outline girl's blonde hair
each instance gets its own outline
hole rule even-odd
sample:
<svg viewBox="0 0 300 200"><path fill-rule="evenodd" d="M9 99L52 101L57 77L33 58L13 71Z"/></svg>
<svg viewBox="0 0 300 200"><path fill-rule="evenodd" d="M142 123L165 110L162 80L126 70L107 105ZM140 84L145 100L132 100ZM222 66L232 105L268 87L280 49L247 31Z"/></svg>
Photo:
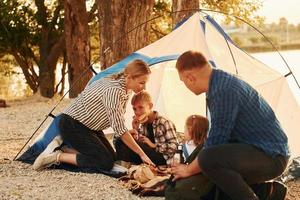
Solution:
<svg viewBox="0 0 300 200"><path fill-rule="evenodd" d="M125 77L129 75L133 78L139 77L140 76L147 75L151 73L151 71L148 65L148 64L141 60L137 59L136 59L126 65L125 69L122 72L108 76L108 78L110 78L116 80L121 78L119 77L125 76Z"/></svg>
<svg viewBox="0 0 300 200"><path fill-rule="evenodd" d="M188 117L186 121L186 127L188 128L190 136L193 141L195 145L203 144L207 137L207 134L209 126L209 122L207 118L200 115L192 115Z"/></svg>

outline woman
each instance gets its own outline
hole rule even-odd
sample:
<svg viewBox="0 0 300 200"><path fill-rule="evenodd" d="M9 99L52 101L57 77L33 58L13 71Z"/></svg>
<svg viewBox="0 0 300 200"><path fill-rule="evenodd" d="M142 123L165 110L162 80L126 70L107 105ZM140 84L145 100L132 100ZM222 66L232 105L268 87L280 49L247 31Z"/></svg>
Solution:
<svg viewBox="0 0 300 200"><path fill-rule="evenodd" d="M103 130L111 126L114 131L114 137L119 138L131 149L140 156L144 163L154 165L149 158L137 144L125 126L124 114L126 109L126 105L132 91L137 93L145 89L145 85L149 78L150 72L148 65L141 60L134 60L125 67L124 72L105 78L96 81L85 88L82 92L66 110L59 117L58 125L60 134L63 140L72 146L73 150L69 150L64 152L60 150L52 152L47 154L43 153L34 161L34 169L39 170L43 169L53 164L61 163L66 163L82 167L97 168L105 170L110 170L113 166L116 156L112 147L104 135Z"/></svg>

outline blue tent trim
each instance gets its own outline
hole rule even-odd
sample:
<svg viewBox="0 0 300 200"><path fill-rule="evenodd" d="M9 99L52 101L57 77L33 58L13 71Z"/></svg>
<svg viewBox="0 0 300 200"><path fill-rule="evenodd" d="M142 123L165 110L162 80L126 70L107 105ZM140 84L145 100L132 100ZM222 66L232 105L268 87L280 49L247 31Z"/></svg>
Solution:
<svg viewBox="0 0 300 200"><path fill-rule="evenodd" d="M200 21L200 26L201 26L204 33L205 35L205 22L201 20Z"/></svg>
<svg viewBox="0 0 300 200"><path fill-rule="evenodd" d="M217 29L220 34L222 34L225 39L229 42L235 45L235 44L231 39L225 32L222 28L213 18L208 15L205 17L216 29Z"/></svg>
<svg viewBox="0 0 300 200"><path fill-rule="evenodd" d="M152 58L149 57L135 52L131 54L119 62L104 70L99 73L95 76L89 81L88 85L95 81L107 76L111 74L117 73L122 71L127 64L131 61L135 59L139 59L144 61L145 62L146 62Z"/></svg>
<svg viewBox="0 0 300 200"><path fill-rule="evenodd" d="M89 81L88 85L95 81L112 74L120 72L124 69L127 64L133 60L138 59L142 60L148 64L150 66L163 62L174 60L176 60L179 56L179 54L170 55L158 57L154 57L152 58L142 54L135 52L128 56L124 59L108 68L103 71L102 71L95 76Z"/></svg>

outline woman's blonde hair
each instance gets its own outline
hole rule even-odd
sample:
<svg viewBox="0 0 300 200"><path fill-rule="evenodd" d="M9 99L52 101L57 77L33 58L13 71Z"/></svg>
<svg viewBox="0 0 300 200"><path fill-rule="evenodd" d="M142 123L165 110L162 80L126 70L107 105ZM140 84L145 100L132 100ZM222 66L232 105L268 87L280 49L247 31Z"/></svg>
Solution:
<svg viewBox="0 0 300 200"><path fill-rule="evenodd" d="M129 75L133 78L139 77L140 76L147 75L151 73L151 71L148 65L148 64L143 61L139 59L136 59L127 64L125 68L122 72L108 76L108 78L110 78L116 80L121 78L119 77L125 76L125 77Z"/></svg>
<svg viewBox="0 0 300 200"><path fill-rule="evenodd" d="M209 126L209 122L207 118L200 115L192 115L188 117L186 121L186 125L189 131L190 136L193 141L195 144L196 145L203 144L207 137L207 134Z"/></svg>

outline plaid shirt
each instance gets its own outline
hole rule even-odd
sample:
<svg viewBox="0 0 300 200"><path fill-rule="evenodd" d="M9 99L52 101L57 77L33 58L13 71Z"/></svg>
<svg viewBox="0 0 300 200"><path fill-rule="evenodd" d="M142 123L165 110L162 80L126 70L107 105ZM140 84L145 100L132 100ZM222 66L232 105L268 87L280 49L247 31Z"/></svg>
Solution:
<svg viewBox="0 0 300 200"><path fill-rule="evenodd" d="M253 145L261 149L270 156L282 155L288 157L290 154L287 142L287 137L281 127L272 109L264 99L250 85L234 76L221 70L213 69L210 80L209 86L209 90L207 94L207 101L211 119L211 125L207 139L205 143L205 148L220 144L233 143L241 143Z"/></svg>
<svg viewBox="0 0 300 200"><path fill-rule="evenodd" d="M173 157L178 145L178 141L176 135L176 129L174 124L169 120L160 115L155 111L156 116L152 124L153 128L154 137L156 146L156 152L162 153L167 163L167 164L171 164L172 160ZM147 125L141 125L140 129L139 127L138 133L147 137L148 137L147 129Z"/></svg>

